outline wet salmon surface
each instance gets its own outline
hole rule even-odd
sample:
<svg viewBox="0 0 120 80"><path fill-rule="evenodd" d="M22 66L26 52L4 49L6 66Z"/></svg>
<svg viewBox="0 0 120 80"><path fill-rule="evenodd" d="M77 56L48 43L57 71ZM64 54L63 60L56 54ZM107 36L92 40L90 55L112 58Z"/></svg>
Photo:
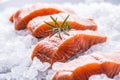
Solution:
<svg viewBox="0 0 120 80"><path fill-rule="evenodd" d="M120 72L120 64L119 59L120 61L120 53L112 53L108 54L108 56L103 54L106 54L104 53L93 53L89 55L80 56L79 58L64 64L63 67L62 67L57 71L56 72L54 75L52 80L88 80L91 75L100 74L105 73L107 76L112 78L113 77ZM116 57L112 55L114 55L119 56L119 57ZM113 59L116 58L116 60ZM83 61L84 59L84 63ZM111 70L113 71L110 71Z"/></svg>
<svg viewBox="0 0 120 80"><path fill-rule="evenodd" d="M61 10L53 8L54 7L47 7L43 8L42 5L33 5L29 7L25 7L19 10L11 16L9 20L12 22L14 22L15 26L15 29L18 30L25 29L28 22L32 19L38 16L42 16L54 14L62 12Z"/></svg>
<svg viewBox="0 0 120 80"><path fill-rule="evenodd" d="M70 35L71 36L68 36L64 34L62 34L63 38L62 40L60 39L58 35L53 36L50 38L48 37L37 43L37 44L34 49L32 54L32 58L37 57L42 61L45 62L45 61L51 63L53 63L57 61L61 61L62 62L68 60L69 58L77 53L81 53L87 50L93 45L100 43L106 42L107 38L108 37L104 36L98 34L93 31L80 31L72 30L74 31L69 31Z"/></svg>
<svg viewBox="0 0 120 80"><path fill-rule="evenodd" d="M39 17L35 18L29 22L27 26L28 30L30 30L33 36L37 37L37 38L49 36L52 32L50 33L46 33L46 31L52 29L49 27L50 26L46 24L42 21L46 21L50 24L55 26L54 22L50 19L50 16L46 16L42 17ZM95 22L91 19L87 19L86 17L86 19L79 17L75 15L70 15L69 20L68 18L68 23L71 27L72 29L81 30L88 30L86 29L91 30L97 30L97 26ZM65 18L68 14L64 13L60 13L52 15L52 17L57 18L58 23L59 23L61 26Z"/></svg>

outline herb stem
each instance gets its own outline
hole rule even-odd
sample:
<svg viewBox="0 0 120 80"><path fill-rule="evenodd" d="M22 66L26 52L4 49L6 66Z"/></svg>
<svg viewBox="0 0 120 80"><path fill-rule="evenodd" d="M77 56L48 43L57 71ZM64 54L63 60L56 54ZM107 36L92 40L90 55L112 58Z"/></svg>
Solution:
<svg viewBox="0 0 120 80"><path fill-rule="evenodd" d="M56 34L58 34L60 39L62 39L61 33L63 32L64 34L69 36L69 33L66 32L69 31L71 28L69 24L68 25L68 21L67 21L70 15L68 15L64 20L61 26L57 20L58 19L51 16L50 17L54 23L54 25L51 24L45 21L43 22L46 23L52 30L45 31L48 32L53 32L49 37L49 38Z"/></svg>

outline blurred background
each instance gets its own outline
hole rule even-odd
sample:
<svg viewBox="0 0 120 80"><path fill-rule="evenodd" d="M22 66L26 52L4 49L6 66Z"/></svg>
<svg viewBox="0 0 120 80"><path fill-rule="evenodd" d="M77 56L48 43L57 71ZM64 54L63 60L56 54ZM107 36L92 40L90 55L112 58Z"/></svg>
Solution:
<svg viewBox="0 0 120 80"><path fill-rule="evenodd" d="M57 3L62 4L60 3L70 2L74 4L75 3L76 3L80 2L89 4L95 2L99 3L102 2L106 2L119 5L120 4L120 0L0 0L0 10L10 6L20 6L24 4L33 3Z"/></svg>

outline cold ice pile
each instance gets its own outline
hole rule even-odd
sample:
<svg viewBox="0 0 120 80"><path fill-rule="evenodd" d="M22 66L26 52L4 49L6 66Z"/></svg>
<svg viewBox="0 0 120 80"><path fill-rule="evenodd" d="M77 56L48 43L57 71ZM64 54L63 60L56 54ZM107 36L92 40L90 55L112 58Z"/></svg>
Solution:
<svg viewBox="0 0 120 80"><path fill-rule="evenodd" d="M5 11L0 12L1 13L0 17L1 21L0 26L1 26L0 31L0 72L0 79L2 80L7 79L7 80L11 79L20 80L18 79L25 80L44 80L42 79L48 80L52 79L52 77L55 71L59 69L58 68L67 63L63 63L57 62L53 64L53 67L54 68L50 69L49 70L50 64L45 62L44 63L39 60L36 58L34 58L32 62L31 57L31 53L37 42L41 40L32 36L31 34L27 29L18 31L14 30L13 24L8 21L10 15L16 11L16 7L12 8L13 7L3 10ZM119 47L120 41L120 37L119 39L120 31L120 26L119 28L120 22L119 24L120 20L120 5L115 5L108 3L102 2L104 3L92 3L88 5L89 4L78 3L80 4L71 4L69 3L63 4L63 7L68 7L74 10L72 12L77 14L78 16L85 17L92 17L97 24L98 25L98 29L97 32L99 32L99 33L107 36L108 37L108 41L106 43L102 44L95 45L85 52L82 54L89 54L93 52L98 51L106 53L111 52L115 52L118 50L120 50L120 45ZM102 75L93 75L88 79L91 80L119 80L120 78L120 74L118 74L113 78L109 78L104 74L100 74ZM79 56L79 54L70 59L69 61ZM49 4L42 4L45 5L51 5ZM54 65L55 64L57 64L57 66Z"/></svg>

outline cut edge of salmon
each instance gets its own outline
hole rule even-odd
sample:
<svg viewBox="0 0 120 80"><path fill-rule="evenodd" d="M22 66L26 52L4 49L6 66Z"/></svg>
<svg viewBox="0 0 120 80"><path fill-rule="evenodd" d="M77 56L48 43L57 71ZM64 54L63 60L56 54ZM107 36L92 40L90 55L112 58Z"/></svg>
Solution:
<svg viewBox="0 0 120 80"><path fill-rule="evenodd" d="M57 59L62 58L58 55L64 56L66 56L66 58L70 55L71 55L68 59L72 56L76 54L77 53L81 53L87 50L92 46L99 43L103 43L107 41L107 37L106 36L102 36L97 34L95 35L91 35L95 33L89 34L90 32L94 32L92 31L89 32L85 34L85 33L78 34L74 36L69 38L66 40L61 44L60 45L58 48L57 52L55 52L57 53L52 55L53 57L53 59L52 64L54 61L58 61L60 60ZM74 48L75 52L74 50L71 54L69 50L71 49L70 48ZM76 42L80 43L75 45L74 42L75 44ZM71 46L72 45L73 45L74 43L75 47ZM76 50L77 47L78 47L80 49ZM81 46L80 47L81 44L85 44ZM60 57L58 58L57 56L58 56ZM97 40L96 42L94 41ZM74 52L76 53L73 53ZM60 61L61 62L61 59Z"/></svg>
<svg viewBox="0 0 120 80"><path fill-rule="evenodd" d="M61 70L57 72L56 73L55 75L57 76L52 78L54 79L51 80L74 80L73 71L65 70Z"/></svg>
<svg viewBox="0 0 120 80"><path fill-rule="evenodd" d="M45 24L40 25L36 28L35 26L35 28L31 27L31 23L28 23L27 27L28 29L32 34L34 36L38 38L45 37L49 36L52 32L49 32L47 33L48 30L52 30L51 29L48 25L44 23ZM71 27L72 29L79 30L91 30L96 31L97 29L97 25L90 25L86 26L88 25L83 25L74 21L68 21L68 23ZM63 21L58 21L58 24L61 25L62 25ZM50 24L55 26L54 22L47 22Z"/></svg>
<svg viewBox="0 0 120 80"><path fill-rule="evenodd" d="M72 56L78 53L78 52L81 53L85 51L91 47L91 46L95 44L100 43L106 42L107 38L106 36L102 36L98 34L95 35L94 33L96 32L93 31L77 31L77 32L81 32L79 34L77 33L76 35L69 37L70 36L65 36L68 37L64 42L59 44L57 50L51 54L51 57L47 56L50 58L52 58L48 61L46 61L52 64L57 61L63 62L67 60ZM44 61L42 61L42 60L40 56L41 56L45 57L46 55L42 53L38 53L41 48L45 47L45 46L40 44L39 46L39 42L40 43L39 41L33 50L31 58L33 59L35 57L39 57L37 58L43 62L45 62L48 58L46 56L46 60ZM74 42L78 42L75 46L75 50L72 49L74 48L70 45L73 45ZM49 49L49 46L48 48L46 47L45 49ZM95 43L95 40L99 40L97 41ZM81 47L81 44L85 44L83 45ZM74 32L73 30L73 33L76 32L75 30ZM91 34L88 33L92 32L91 33ZM72 50L72 52L69 51ZM91 39L86 39L89 38ZM64 57L65 59L62 58ZM86 32L86 34L84 33ZM77 47L77 51L76 49ZM49 39L48 40L49 42ZM66 54L67 53L69 54Z"/></svg>
<svg viewBox="0 0 120 80"><path fill-rule="evenodd" d="M120 61L119 63L117 59L117 62L116 59L112 59L117 57L111 55L113 55L119 56L120 55L120 51L117 52L116 51L114 55L113 51L112 53L110 53L94 52L91 54L78 57L80 58L74 59L74 60L67 63L62 66L64 67L62 67L55 72L52 78L52 80L58 80L62 80L62 77L64 77L64 75L60 76L59 77L59 73L61 73L61 71L66 71L66 70L71 72L71 73L73 80L88 80L89 77L93 75L102 74L102 73L106 74L109 78L113 78L115 75L119 74L120 70ZM70 69L72 68L68 68L73 65L74 65L74 68ZM93 64L97 67L93 67L92 65ZM116 58L120 60L120 57L118 57ZM82 64L78 62L86 63L84 64ZM80 60L87 60L82 62L83 61ZM96 69L97 71L97 73L93 71L96 71ZM88 60L86 59L83 58L88 58ZM77 64L77 65L74 64L78 63ZM85 62L88 61L87 63ZM108 58L107 56L108 54ZM98 69L99 69L98 71L97 69ZM68 78L67 80L69 80ZM89 61L90 60L92 61ZM85 75L87 76L84 76ZM56 78L57 76L57 79Z"/></svg>
<svg viewBox="0 0 120 80"><path fill-rule="evenodd" d="M13 18L14 14L12 14L9 19L10 22L13 22Z"/></svg>
<svg viewBox="0 0 120 80"><path fill-rule="evenodd" d="M105 74L109 77L112 78L120 72L120 64L118 64L114 62L105 62L101 63L93 63L87 64L83 66L81 66L77 68L73 71L69 71L68 69L69 73L67 76L67 72L66 70L59 70L56 72L55 73L52 77L52 80L88 80L90 76L104 73ZM118 71L115 72L112 72L113 69ZM66 74L62 74L62 73L66 73Z"/></svg>
<svg viewBox="0 0 120 80"><path fill-rule="evenodd" d="M9 20L12 22L13 20L15 24L15 29L18 30L25 29L26 27L28 22L32 19L38 16L44 16L48 15L55 14L62 12L61 10L53 8L41 8L43 9L39 9L32 12L30 14L23 17L19 16L21 15L21 10L18 10L16 13L11 16Z"/></svg>
<svg viewBox="0 0 120 80"><path fill-rule="evenodd" d="M46 62L51 63L51 59L49 55L49 57L43 54L44 53L40 54L40 51L47 48L46 45L42 44L43 43L38 42L35 46L32 52L31 57L31 58L33 61L34 57L36 57L42 62ZM41 50L41 48L42 48L42 49Z"/></svg>

